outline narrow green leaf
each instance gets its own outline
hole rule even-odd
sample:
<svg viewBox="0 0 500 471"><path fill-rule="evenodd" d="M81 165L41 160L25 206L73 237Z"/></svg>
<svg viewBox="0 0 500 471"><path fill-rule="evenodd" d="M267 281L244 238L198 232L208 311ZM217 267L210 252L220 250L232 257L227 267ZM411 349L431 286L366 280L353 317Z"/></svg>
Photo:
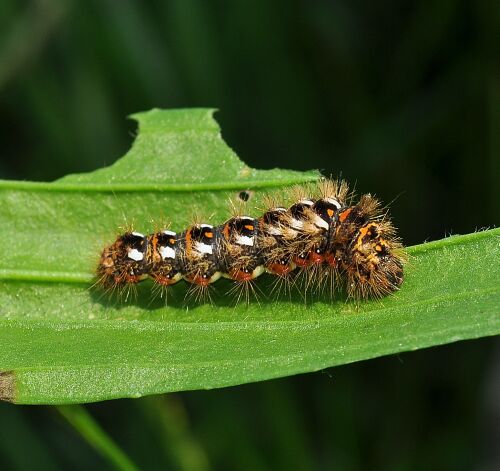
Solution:
<svg viewBox="0 0 500 471"><path fill-rule="evenodd" d="M83 406L75 405L65 405L57 408L60 413L75 430L105 459L116 469L122 471L135 471L139 469L134 464L127 456L99 425Z"/></svg>
<svg viewBox="0 0 500 471"><path fill-rule="evenodd" d="M191 221L194 213L211 216L211 222L221 223L228 214L228 199L237 199L240 190L253 190L250 206L258 205L262 195L279 192L291 184L316 180L318 174L277 170L259 171L246 167L224 143L210 110L153 111L137 115L140 133L128 155L113 165L89 174L68 176L54 183L0 181L0 223L3 228L1 242L4 256L0 262L0 372L0 398L14 402L48 404L77 403L182 390L219 387L299 373L403 351L500 333L499 229L450 238L408 249L411 257L402 291L385 299L355 304L318 297L305 302L297 295L235 306L225 294L230 282L222 281L215 285L214 304L184 304L185 284L175 285L167 307L162 299L152 300L149 281L140 286L137 298L126 303L113 301L89 289L100 250L114 238L126 221L144 233L169 220L178 231ZM264 275L257 282L266 291L273 279Z"/></svg>

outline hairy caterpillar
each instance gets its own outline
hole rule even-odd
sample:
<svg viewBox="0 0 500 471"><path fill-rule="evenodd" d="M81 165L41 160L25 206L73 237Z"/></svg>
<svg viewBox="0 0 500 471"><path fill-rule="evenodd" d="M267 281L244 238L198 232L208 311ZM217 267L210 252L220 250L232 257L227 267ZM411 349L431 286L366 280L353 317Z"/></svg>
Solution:
<svg viewBox="0 0 500 471"><path fill-rule="evenodd" d="M108 290L122 289L150 277L157 287L168 287L183 279L190 283L201 299L210 285L222 277L229 278L247 292L256 278L266 272L288 281L300 273L306 274L306 287L324 283L328 278L332 291L343 285L349 297L357 299L385 296L399 289L403 279L404 252L392 224L376 198L366 193L353 205L346 181L323 179L315 187L295 188L296 202L287 208L271 203L259 218L236 214L219 226L197 223L178 233L165 229L146 235L132 231L123 234L103 250L97 269L98 284Z"/></svg>

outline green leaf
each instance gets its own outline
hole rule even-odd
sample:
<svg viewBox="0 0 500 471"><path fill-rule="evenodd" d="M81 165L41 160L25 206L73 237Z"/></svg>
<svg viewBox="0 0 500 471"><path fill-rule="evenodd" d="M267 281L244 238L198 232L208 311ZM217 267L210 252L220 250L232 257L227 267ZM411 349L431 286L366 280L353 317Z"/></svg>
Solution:
<svg viewBox="0 0 500 471"><path fill-rule="evenodd" d="M297 295L235 306L225 293L230 285L226 280L215 284L214 304L187 304L183 300L186 284L175 285L167 307L162 299L151 300L151 282L141 284L137 298L125 303L111 300L90 289L100 249L115 239L121 225L133 222L136 229L146 233L165 221L172 221L172 228L182 230L192 219L194 213L210 215L212 223L221 223L228 215L228 199L237 199L241 190L253 191L249 206L259 205L260 198L269 193L281 195L286 186L316 180L317 172L303 173L279 170L256 171L245 166L222 140L211 110L159 110L138 114L139 134L130 152L114 165L89 174L68 176L54 183L0 181L0 223L2 228L0 274L0 398L19 403L57 404L86 402L182 390L220 387L305 372L388 354L500 333L499 229L450 238L410 248L411 258L401 292L381 300L361 302L359 306L339 298L333 302L320 297L304 301ZM268 292L273 279L264 275L256 283Z"/></svg>

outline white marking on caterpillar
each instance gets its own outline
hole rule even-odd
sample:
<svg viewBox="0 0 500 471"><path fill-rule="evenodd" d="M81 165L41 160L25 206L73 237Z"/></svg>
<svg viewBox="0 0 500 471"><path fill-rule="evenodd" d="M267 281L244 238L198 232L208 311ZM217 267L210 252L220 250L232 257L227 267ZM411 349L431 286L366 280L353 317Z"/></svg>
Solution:
<svg viewBox="0 0 500 471"><path fill-rule="evenodd" d="M316 215L315 214L314 221L314 225L317 227L327 230L329 229L329 225L325 220L320 217Z"/></svg>
<svg viewBox="0 0 500 471"><path fill-rule="evenodd" d="M163 260L167 258L171 259L175 259L176 258L174 249L168 246L160 246L159 251L161 256Z"/></svg>
<svg viewBox="0 0 500 471"><path fill-rule="evenodd" d="M245 236L238 236L236 239L236 243L240 245L254 246L254 239L253 237Z"/></svg>
<svg viewBox="0 0 500 471"><path fill-rule="evenodd" d="M281 229L274 226L269 226L271 227L266 228L266 232L271 235L275 235L279 236L283 234L283 232Z"/></svg>
<svg viewBox="0 0 500 471"><path fill-rule="evenodd" d="M293 228L299 230L303 229L304 225L304 222L300 220L296 219L292 219L290 225Z"/></svg>
<svg viewBox="0 0 500 471"><path fill-rule="evenodd" d="M130 250L129 250L127 254L128 258L129 258L135 261L142 261L144 257L144 254L136 249L135 248Z"/></svg>
<svg viewBox="0 0 500 471"><path fill-rule="evenodd" d="M195 251L196 251L202 254L213 254L213 250L212 245L206 244L200 242L196 242L194 243Z"/></svg>
<svg viewBox="0 0 500 471"><path fill-rule="evenodd" d="M261 265L262 266L258 266L253 270L252 275L252 279L254 279L258 277L262 274L266 272L266 271L265 267Z"/></svg>
<svg viewBox="0 0 500 471"><path fill-rule="evenodd" d="M325 198L325 200L331 204L332 204L338 209L342 208L341 207L341 205L336 199L332 198Z"/></svg>
<svg viewBox="0 0 500 471"><path fill-rule="evenodd" d="M214 283L216 281L221 278L222 274L221 272L215 272L211 277L209 283Z"/></svg>

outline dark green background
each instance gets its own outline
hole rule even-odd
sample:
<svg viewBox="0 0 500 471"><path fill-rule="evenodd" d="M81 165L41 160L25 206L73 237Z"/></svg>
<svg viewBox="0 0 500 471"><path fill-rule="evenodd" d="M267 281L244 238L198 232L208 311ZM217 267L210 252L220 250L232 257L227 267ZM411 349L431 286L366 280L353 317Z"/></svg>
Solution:
<svg viewBox="0 0 500 471"><path fill-rule="evenodd" d="M0 178L51 180L72 172L88 171L111 163L129 148L136 128L126 115L153 107L217 107L224 138L251 167L320 168L325 174L342 175L363 192L374 192L391 205L391 212L407 245L495 225L500 211L497 194L500 160L500 8L490 1L434 1L402 2L398 0L288 1L282 0L224 1L54 0L0 1ZM191 434L213 469L475 469L496 463L500 436L498 417L498 343L487 339L331 369L327 372L215 391L183 393L162 400L116 401L87 407L103 426L143 469L181 469L173 441L158 426L153 410L159 403L187 420L183 433ZM31 469L38 460L42 468L84 469L109 466L65 424L53 409L0 405L0 468L5 469Z"/></svg>

